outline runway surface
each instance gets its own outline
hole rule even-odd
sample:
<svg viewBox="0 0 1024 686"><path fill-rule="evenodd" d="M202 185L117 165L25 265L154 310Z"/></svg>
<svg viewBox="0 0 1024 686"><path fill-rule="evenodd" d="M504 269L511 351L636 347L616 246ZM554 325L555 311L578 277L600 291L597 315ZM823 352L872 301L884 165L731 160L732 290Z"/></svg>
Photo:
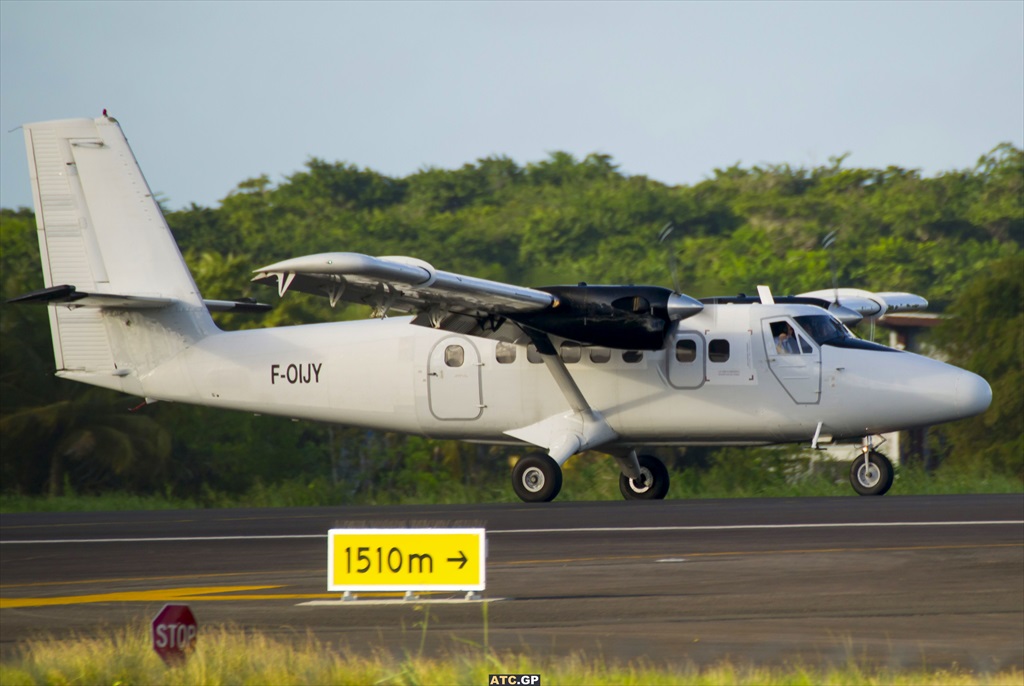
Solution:
<svg viewBox="0 0 1024 686"><path fill-rule="evenodd" d="M26 638L87 633L128 623L146 624L166 602L189 604L202 626L229 623L284 637L304 637L308 629L333 646L418 652L422 638L420 624L427 618L426 651L437 654L485 643L499 650L527 650L537 658L580 651L609 660L707 664L727 658L737 663L843 665L850 659L892 668L959 667L982 671L1024 666L1024 495L734 500L184 511L0 515L0 655L9 656ZM339 598L326 590L326 531L332 527L485 526L489 548L485 613L483 602L307 605L310 600Z"/></svg>

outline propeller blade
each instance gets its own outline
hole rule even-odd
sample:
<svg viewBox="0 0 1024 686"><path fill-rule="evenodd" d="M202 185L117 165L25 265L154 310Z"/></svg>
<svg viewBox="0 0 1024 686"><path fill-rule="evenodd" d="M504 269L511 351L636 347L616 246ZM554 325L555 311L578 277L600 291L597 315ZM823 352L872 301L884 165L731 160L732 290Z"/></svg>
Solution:
<svg viewBox="0 0 1024 686"><path fill-rule="evenodd" d="M837 271L835 266L834 255L831 249L834 245L837 238L838 230L833 230L826 235L822 241L823 247L829 255L829 263L832 276L834 296L833 302L836 306L840 306Z"/></svg>
<svg viewBox="0 0 1024 686"><path fill-rule="evenodd" d="M861 321L863 317L860 313L856 311L839 304L837 301L829 306L828 311L841 322L847 326L851 326Z"/></svg>
<svg viewBox="0 0 1024 686"><path fill-rule="evenodd" d="M677 262L675 253L672 249L667 249L667 256L673 288L674 291L678 293L681 289L677 277ZM676 227L674 223L669 220L660 231L658 235L658 243L665 243L671 236Z"/></svg>

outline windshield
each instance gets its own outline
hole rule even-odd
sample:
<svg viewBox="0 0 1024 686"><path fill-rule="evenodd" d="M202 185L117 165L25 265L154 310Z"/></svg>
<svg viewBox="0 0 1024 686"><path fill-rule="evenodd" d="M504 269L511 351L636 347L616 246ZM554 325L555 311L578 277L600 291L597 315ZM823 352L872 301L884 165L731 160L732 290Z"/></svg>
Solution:
<svg viewBox="0 0 1024 686"><path fill-rule="evenodd" d="M872 342L860 339L851 333L844 325L831 315L821 314L794 317L798 323L815 341L819 346L828 345L843 348L878 351L896 353L901 351Z"/></svg>
<svg viewBox="0 0 1024 686"><path fill-rule="evenodd" d="M800 325L819 345L838 342L853 337L851 333L837 320L829 314L800 316L795 318Z"/></svg>

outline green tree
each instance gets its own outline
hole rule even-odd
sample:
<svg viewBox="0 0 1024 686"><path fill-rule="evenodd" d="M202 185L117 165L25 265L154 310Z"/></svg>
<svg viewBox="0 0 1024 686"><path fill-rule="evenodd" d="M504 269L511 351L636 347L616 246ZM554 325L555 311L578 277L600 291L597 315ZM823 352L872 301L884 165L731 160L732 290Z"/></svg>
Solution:
<svg viewBox="0 0 1024 686"><path fill-rule="evenodd" d="M46 493L52 496L61 495L67 483L80 492L97 492L108 489L135 491L147 491L158 487L166 477L171 444L167 430L147 416L129 414L127 410L129 402L124 396L99 389L86 389L69 398L42 405L29 406L0 417L0 423L5 483L15 484L25 493Z"/></svg>
<svg viewBox="0 0 1024 686"><path fill-rule="evenodd" d="M1001 324L978 341L1021 327L1012 277L1019 264L1024 226L1024 151L1004 143L981 157L976 167L925 177L912 168L849 168L843 155L817 167L732 165L693 185L672 187L644 177L625 175L609 156L595 153L580 159L562 151L525 166L501 155L484 158L451 170L429 168L399 179L348 164L311 158L300 171L275 184L266 174L243 181L216 208L194 206L166 215L204 296L211 298L253 297L276 306L268 315L217 315L224 328L286 325L365 317L368 309L354 305L331 308L325 299L250 285L251 271L272 262L305 254L334 251L416 256L440 269L526 285L579 282L671 284L670 265L674 260L680 288L694 297L751 293L759 282L782 294L830 287L834 260L840 285L921 293L940 313L956 301L957 322L985 313L976 326ZM4 306L0 310L0 418L7 423L0 465L3 489L100 488L117 483L144 490L168 483L177 494L195 496L207 490L236 492L289 479L350 479L352 493L422 487L424 465L472 484L504 468L505 452L347 428L331 431L320 425L163 403L128 416L124 397L102 394L54 377L46 307ZM1011 472L1020 449L1019 370L1010 353L969 361L994 384L994 407L982 418L949 426L950 466L967 460ZM32 212L0 209L0 286L6 298L43 287ZM170 452L134 433L152 431L162 426L171 438ZM821 247L822 236L837 229L839 238L830 256ZM675 226L671 241L658 243L658 231L670 220ZM952 333L948 343L959 357L969 353L974 343L957 348ZM978 285L999 272L1002 286Z"/></svg>
<svg viewBox="0 0 1024 686"><path fill-rule="evenodd" d="M984 415L945 426L942 431L949 443L948 462L984 471L992 471L1024 478L1024 255L1019 254L988 264L955 300L949 311L951 317L937 332L937 340L955 363L979 374L989 381L993 392L992 405Z"/></svg>

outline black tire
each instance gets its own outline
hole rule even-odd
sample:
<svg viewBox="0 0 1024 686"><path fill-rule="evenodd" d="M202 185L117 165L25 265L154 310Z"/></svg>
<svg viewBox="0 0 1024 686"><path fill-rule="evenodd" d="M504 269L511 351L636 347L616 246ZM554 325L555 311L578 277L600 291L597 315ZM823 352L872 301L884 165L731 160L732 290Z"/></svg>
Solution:
<svg viewBox="0 0 1024 686"><path fill-rule="evenodd" d="M660 459L652 455L639 455L638 460L640 466L642 483L638 483L621 473L619 482L621 494L628 500L660 500L665 498L669 489L669 477L668 470Z"/></svg>
<svg viewBox="0 0 1024 686"><path fill-rule="evenodd" d="M894 478L894 468L889 459L879 452L871 451L868 455L867 465L863 455L858 456L851 465L850 480L855 491L860 495L883 495L891 488Z"/></svg>
<svg viewBox="0 0 1024 686"><path fill-rule="evenodd" d="M559 465L548 455L539 453L531 453L521 458L516 464L512 472L513 488L517 496L525 502L550 502L557 496L560 491L562 483L562 471Z"/></svg>

